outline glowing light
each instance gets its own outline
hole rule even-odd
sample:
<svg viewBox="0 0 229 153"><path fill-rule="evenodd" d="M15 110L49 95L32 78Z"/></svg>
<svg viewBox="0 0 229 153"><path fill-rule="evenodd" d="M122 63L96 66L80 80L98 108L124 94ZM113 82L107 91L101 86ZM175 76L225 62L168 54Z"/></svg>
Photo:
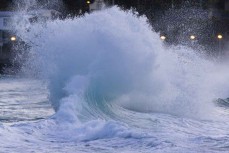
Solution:
<svg viewBox="0 0 229 153"><path fill-rule="evenodd" d="M218 39L222 39L223 37L220 33L217 37Z"/></svg>
<svg viewBox="0 0 229 153"><path fill-rule="evenodd" d="M16 41L16 36L13 36L9 39L12 41Z"/></svg>
<svg viewBox="0 0 229 153"><path fill-rule="evenodd" d="M163 35L161 36L160 37L161 40L165 40L166 38L167 37Z"/></svg>
<svg viewBox="0 0 229 153"><path fill-rule="evenodd" d="M90 1L89 0L85 3L90 4Z"/></svg>
<svg viewBox="0 0 229 153"><path fill-rule="evenodd" d="M190 38L192 40L196 39L197 38L193 35L191 35Z"/></svg>

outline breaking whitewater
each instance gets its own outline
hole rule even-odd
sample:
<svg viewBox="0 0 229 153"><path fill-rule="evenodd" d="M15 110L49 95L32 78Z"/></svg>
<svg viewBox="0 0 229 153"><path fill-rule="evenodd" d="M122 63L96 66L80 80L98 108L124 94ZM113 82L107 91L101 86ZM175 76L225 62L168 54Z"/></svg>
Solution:
<svg viewBox="0 0 229 153"><path fill-rule="evenodd" d="M114 7L77 18L71 19L49 21L45 23L37 23L29 24L28 22L18 23L18 36L31 46L29 60L24 65L22 74L18 77L4 76L0 78L0 103L1 107L0 122L0 153L15 152L76 152L101 153L120 152L124 153L181 152L187 153L206 152L229 152L229 103L227 99L229 95L229 73L227 63L208 60L202 55L189 48L181 46L177 47L166 47L160 39L159 34L154 32L144 17L137 17L131 12L126 12Z"/></svg>

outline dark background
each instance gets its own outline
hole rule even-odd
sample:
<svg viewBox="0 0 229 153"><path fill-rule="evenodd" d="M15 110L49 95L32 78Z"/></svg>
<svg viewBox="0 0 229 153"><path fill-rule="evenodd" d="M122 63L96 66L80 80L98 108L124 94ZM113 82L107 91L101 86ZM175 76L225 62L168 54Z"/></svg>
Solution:
<svg viewBox="0 0 229 153"><path fill-rule="evenodd" d="M136 11L140 15L145 15L155 31L167 36L166 42L169 44L177 44L186 43L194 44L189 39L190 34L194 34L198 38L198 42L195 42L207 47L207 50L217 50L219 41L217 38L217 34L222 34L224 38L220 43L224 47L229 38L229 10L225 10L225 2L229 0L103 0L108 7L114 4L120 6L123 10L127 10L131 9ZM57 10L62 13L63 18L76 16L80 15L84 15L84 13L89 12L89 4L87 4L87 0L62 0L63 4L59 4L53 5L54 0L39 0L39 3L46 5L38 5L43 6L47 8ZM16 7L13 7L13 0L0 0L0 10L12 10ZM213 14L210 18L209 16L211 10ZM23 7L23 3L21 3L18 7ZM95 0L88 0L92 3ZM48 5L51 1L52 4Z"/></svg>
<svg viewBox="0 0 229 153"><path fill-rule="evenodd" d="M175 8L179 8L183 6L183 5L196 6L200 6L205 9L209 7L213 6L218 9L224 9L224 2L229 0L104 0L106 4L111 5L114 1L114 4L121 6L121 7L126 9L135 8L141 12L143 13L146 11L143 11L149 9L159 10L163 10L171 8L173 2ZM80 9L87 11L87 5L86 0L62 0L66 9L65 10L66 13L70 13L74 14L76 12ZM8 10L12 4L13 0L0 0L0 10ZM44 3L51 0L39 0L40 3ZM95 0L89 0L92 2Z"/></svg>

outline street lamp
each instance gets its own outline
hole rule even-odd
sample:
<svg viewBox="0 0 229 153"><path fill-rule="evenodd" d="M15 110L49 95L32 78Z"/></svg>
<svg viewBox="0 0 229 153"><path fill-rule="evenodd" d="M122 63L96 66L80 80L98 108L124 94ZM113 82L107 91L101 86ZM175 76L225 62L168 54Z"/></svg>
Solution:
<svg viewBox="0 0 229 153"><path fill-rule="evenodd" d="M13 36L9 39L13 42L16 41L16 36Z"/></svg>
<svg viewBox="0 0 229 153"><path fill-rule="evenodd" d="M88 0L85 2L88 4L90 4L90 1Z"/></svg>
<svg viewBox="0 0 229 153"><path fill-rule="evenodd" d="M220 34L218 34L217 37L219 40L223 39L223 36Z"/></svg>
<svg viewBox="0 0 229 153"><path fill-rule="evenodd" d="M160 37L161 40L165 40L166 38L166 36L162 35Z"/></svg>
<svg viewBox="0 0 229 153"><path fill-rule="evenodd" d="M197 38L193 35L191 35L190 38L191 40L195 40Z"/></svg>
<svg viewBox="0 0 229 153"><path fill-rule="evenodd" d="M222 54L222 49L221 40L223 39L223 35L222 34L218 34L217 36L218 42L219 56Z"/></svg>

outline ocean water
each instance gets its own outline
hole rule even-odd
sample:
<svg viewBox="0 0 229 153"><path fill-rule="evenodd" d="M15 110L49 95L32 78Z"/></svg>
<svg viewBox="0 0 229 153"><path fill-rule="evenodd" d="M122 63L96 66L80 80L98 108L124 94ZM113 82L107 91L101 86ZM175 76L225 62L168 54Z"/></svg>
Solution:
<svg viewBox="0 0 229 153"><path fill-rule="evenodd" d="M229 152L229 100L229 73L226 61L212 60L206 58L204 54L184 46L165 46L157 33L152 30L145 17L138 17L130 11L124 11L117 7L113 7L77 18L34 23L28 23L26 17L14 17L17 24L17 32L21 39L30 45L28 60L24 65L20 76L2 76L0 80L0 152L51 152L104 153L117 152L128 153L141 152L145 153L158 152L182 152L186 153L207 152Z"/></svg>

